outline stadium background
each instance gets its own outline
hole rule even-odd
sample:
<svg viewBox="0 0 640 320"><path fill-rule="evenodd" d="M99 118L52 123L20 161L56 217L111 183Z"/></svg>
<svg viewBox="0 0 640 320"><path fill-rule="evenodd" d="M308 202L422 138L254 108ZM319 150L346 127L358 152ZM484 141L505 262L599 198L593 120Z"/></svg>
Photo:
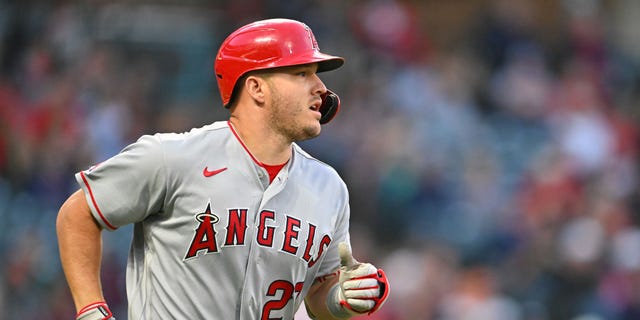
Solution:
<svg viewBox="0 0 640 320"><path fill-rule="evenodd" d="M312 27L323 51L346 57L347 63L340 71L321 75L327 85L342 96L343 108L338 117L324 128L322 137L302 144L310 153L334 166L343 176L351 191L354 255L385 268L394 288L391 298L373 319L501 319L554 320L640 319L639 139L640 2L633 0L475 0L282 1L274 0L198 1L1 1L0 10L0 319L70 319L74 312L57 254L54 219L61 203L77 187L72 174L114 154L141 135L161 131L181 131L226 118L226 111L221 108L212 70L214 53L226 34L252 20L274 17L296 18ZM105 234L103 278L104 293L119 319L126 319L124 272L131 228Z"/></svg>

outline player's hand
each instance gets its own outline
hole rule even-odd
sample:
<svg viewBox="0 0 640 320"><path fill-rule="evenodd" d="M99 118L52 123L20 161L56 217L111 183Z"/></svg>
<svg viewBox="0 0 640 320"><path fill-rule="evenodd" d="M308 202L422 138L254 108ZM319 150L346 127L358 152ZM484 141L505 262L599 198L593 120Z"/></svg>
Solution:
<svg viewBox="0 0 640 320"><path fill-rule="evenodd" d="M99 301L101 302L96 302L88 305L84 307L78 312L76 316L76 320L115 320L111 311L105 301Z"/></svg>
<svg viewBox="0 0 640 320"><path fill-rule="evenodd" d="M382 269L378 269L369 263L361 263L356 261L353 257L349 245L345 243L339 243L339 252L341 263L338 287L335 291L336 299L341 309L333 311L334 315L341 317L349 317L366 313L370 314L379 309L386 299L389 293L389 287L387 278Z"/></svg>

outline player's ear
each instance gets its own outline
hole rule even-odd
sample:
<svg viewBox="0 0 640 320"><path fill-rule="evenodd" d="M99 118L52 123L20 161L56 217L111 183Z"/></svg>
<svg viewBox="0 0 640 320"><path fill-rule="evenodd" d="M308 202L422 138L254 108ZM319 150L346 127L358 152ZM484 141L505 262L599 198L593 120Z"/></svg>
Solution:
<svg viewBox="0 0 640 320"><path fill-rule="evenodd" d="M265 79L262 77L254 75L249 75L244 82L244 91L255 101L257 105L263 105L266 100L266 95L268 88L268 86Z"/></svg>

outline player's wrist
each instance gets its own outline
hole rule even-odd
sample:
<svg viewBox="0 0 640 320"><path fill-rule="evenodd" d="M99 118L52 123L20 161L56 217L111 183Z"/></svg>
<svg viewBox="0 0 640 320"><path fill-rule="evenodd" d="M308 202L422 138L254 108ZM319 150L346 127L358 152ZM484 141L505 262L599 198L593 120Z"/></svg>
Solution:
<svg viewBox="0 0 640 320"><path fill-rule="evenodd" d="M89 304L81 308L78 312L75 317L76 320L115 320L111 311L105 301L98 301Z"/></svg>
<svg viewBox="0 0 640 320"><path fill-rule="evenodd" d="M340 284L336 282L329 290L327 297L327 307L329 311L334 318L343 319L347 319L357 314L356 312L345 307L344 301L345 301Z"/></svg>

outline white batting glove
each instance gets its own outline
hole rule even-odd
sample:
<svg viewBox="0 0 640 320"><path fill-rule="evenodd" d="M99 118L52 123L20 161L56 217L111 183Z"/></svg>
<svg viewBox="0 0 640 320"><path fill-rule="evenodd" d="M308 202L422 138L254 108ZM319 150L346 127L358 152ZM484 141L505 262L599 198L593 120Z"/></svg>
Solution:
<svg viewBox="0 0 640 320"><path fill-rule="evenodd" d="M341 261L341 266L339 272L339 283L332 288L328 297L328 307L334 317L341 318L347 318L366 313L370 314L379 309L386 299L389 293L389 287L387 278L382 269L378 269L369 263L359 263L352 256L351 250L348 244L344 243L339 243L339 253Z"/></svg>
<svg viewBox="0 0 640 320"><path fill-rule="evenodd" d="M82 308L77 314L75 319L78 320L115 320L115 319L106 302L100 301L101 302L96 302L88 305Z"/></svg>

